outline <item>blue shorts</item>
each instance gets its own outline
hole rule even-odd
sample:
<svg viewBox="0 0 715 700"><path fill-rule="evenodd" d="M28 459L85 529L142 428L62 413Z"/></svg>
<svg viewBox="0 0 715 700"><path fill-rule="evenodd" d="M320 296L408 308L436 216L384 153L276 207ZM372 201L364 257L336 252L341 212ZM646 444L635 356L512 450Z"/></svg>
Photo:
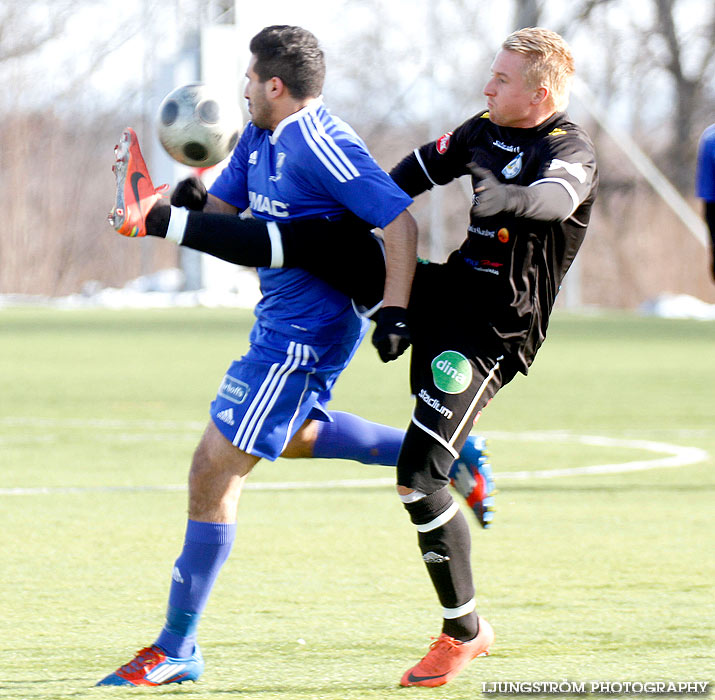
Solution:
<svg viewBox="0 0 715 700"><path fill-rule="evenodd" d="M369 323L363 319L360 335L339 344L335 343L323 345L302 343L299 336L285 335L257 324L252 329L250 350L239 360L232 363L221 382L217 395L211 405L210 414L216 426L225 437L242 451L273 461L281 454L292 437L307 419L332 421L327 409L334 383L352 358L367 330Z"/></svg>

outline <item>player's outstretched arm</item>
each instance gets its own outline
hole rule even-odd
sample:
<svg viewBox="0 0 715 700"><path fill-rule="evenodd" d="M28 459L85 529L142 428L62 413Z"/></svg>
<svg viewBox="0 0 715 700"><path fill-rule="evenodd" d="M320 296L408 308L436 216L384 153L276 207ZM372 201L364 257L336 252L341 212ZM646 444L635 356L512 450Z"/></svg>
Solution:
<svg viewBox="0 0 715 700"><path fill-rule="evenodd" d="M467 167L476 182L474 203L471 209L471 215L476 218L493 216L502 212L510 212L517 216L546 221L558 221L565 220L572 213L576 205L564 187L557 183L544 181L530 186L508 185L500 183L491 171L471 162Z"/></svg>
<svg viewBox="0 0 715 700"><path fill-rule="evenodd" d="M394 360L401 356L409 346L411 341L407 321L407 309L417 260L417 224L409 212L405 210L384 228L386 255L386 274L384 296L384 304L376 319L377 324L372 339L382 361L387 362Z"/></svg>

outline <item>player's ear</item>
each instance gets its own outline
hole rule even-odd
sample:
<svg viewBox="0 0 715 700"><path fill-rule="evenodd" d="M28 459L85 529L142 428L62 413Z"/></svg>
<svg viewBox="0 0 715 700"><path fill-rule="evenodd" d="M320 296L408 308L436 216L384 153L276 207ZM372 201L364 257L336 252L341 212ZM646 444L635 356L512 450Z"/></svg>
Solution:
<svg viewBox="0 0 715 700"><path fill-rule="evenodd" d="M282 96L286 92L286 88L281 78L274 76L268 80L266 85L267 93L268 98L274 98Z"/></svg>
<svg viewBox="0 0 715 700"><path fill-rule="evenodd" d="M548 88L544 86L541 86L533 91L531 102L534 106L541 104L546 101L549 96L550 92Z"/></svg>

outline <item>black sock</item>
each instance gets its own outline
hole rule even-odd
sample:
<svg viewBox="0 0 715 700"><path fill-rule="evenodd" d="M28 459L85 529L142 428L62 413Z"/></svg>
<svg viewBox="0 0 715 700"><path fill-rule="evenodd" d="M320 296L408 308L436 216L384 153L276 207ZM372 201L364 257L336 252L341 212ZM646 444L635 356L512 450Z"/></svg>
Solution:
<svg viewBox="0 0 715 700"><path fill-rule="evenodd" d="M412 521L418 528L418 542L427 569L444 611L443 632L461 641L472 640L478 633L478 618L473 605L475 591L473 583L470 561L470 533L466 519L446 487L415 502L404 504ZM464 613L455 617L451 616L459 613L460 608L464 608Z"/></svg>
<svg viewBox="0 0 715 700"><path fill-rule="evenodd" d="M167 233L171 209L169 204L160 201L154 204L146 217L146 231L147 235L165 238Z"/></svg>
<svg viewBox="0 0 715 700"><path fill-rule="evenodd" d="M183 239L182 245L214 256L233 263L253 267L266 267L271 265L272 246L265 221L252 218L242 218L236 215L198 212L189 212Z"/></svg>

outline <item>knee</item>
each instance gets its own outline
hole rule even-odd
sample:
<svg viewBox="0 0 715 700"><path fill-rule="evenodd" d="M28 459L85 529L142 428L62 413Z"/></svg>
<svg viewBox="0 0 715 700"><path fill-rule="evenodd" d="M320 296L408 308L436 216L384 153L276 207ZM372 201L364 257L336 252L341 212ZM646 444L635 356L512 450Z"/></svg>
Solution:
<svg viewBox="0 0 715 700"><path fill-rule="evenodd" d="M246 476L258 460L258 458L243 452L230 443L213 425L209 424L193 454L189 477L189 485L198 488L214 483L226 478Z"/></svg>
<svg viewBox="0 0 715 700"><path fill-rule="evenodd" d="M197 446L193 454L189 474L189 487L190 491L200 489L203 483L210 481L215 474L215 467L209 450L206 445L204 440L201 440Z"/></svg>
<svg viewBox="0 0 715 700"><path fill-rule="evenodd" d="M312 458L314 451L314 447L317 437L319 428L318 421L308 419L296 432L291 439L282 453L280 457L287 458Z"/></svg>

